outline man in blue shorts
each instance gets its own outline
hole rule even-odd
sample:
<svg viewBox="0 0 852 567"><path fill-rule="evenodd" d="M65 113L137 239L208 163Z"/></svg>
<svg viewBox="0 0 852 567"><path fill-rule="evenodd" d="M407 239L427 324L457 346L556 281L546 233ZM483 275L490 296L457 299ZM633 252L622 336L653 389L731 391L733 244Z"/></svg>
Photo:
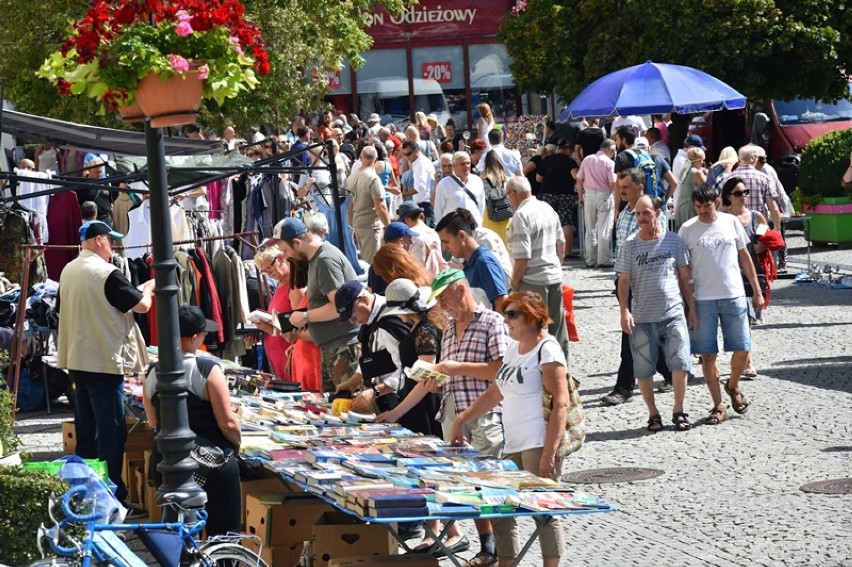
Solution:
<svg viewBox="0 0 852 567"><path fill-rule="evenodd" d="M649 412L647 430L655 432L663 428L662 420L655 404L652 378L655 373L661 347L672 376L674 400L672 421L679 432L690 428L689 416L682 410L690 364L690 347L688 329L695 326L695 309L687 249L683 241L677 234L667 231L659 224L661 200L644 194L636 202L633 209L640 228L621 245L616 267L622 331L628 335L632 354L634 374ZM685 299L690 319L689 326L684 312ZM632 289L633 303L628 298Z"/></svg>
<svg viewBox="0 0 852 567"><path fill-rule="evenodd" d="M716 425L728 418L727 407L722 401L719 379L715 369L718 350L717 331L721 322L725 352L732 352L730 377L725 387L736 413L741 414L747 411L749 402L738 388L739 380L746 367L751 344L748 323L747 302L740 269L754 288L753 305L756 312L763 310L764 302L754 266L747 249L748 238L742 225L735 216L717 211L720 204L719 192L710 184L702 184L693 191L692 203L698 215L682 225L679 232L690 253L690 265L694 282L697 324L690 336L692 353L701 355L704 377L713 402L713 407L706 423Z"/></svg>

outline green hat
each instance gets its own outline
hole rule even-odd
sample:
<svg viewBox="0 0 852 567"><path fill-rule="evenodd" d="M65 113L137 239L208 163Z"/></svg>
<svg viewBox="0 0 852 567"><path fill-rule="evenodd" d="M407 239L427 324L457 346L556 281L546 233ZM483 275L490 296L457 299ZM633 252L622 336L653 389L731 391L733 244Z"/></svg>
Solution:
<svg viewBox="0 0 852 567"><path fill-rule="evenodd" d="M452 284L465 278L464 271L457 269L446 269L435 276L431 286L432 292L429 299L431 301L435 299L448 287Z"/></svg>

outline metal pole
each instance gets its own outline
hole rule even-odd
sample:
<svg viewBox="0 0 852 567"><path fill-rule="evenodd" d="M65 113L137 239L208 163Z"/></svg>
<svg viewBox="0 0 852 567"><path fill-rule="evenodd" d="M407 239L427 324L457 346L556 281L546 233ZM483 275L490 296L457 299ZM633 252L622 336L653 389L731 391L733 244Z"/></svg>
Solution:
<svg viewBox="0 0 852 567"><path fill-rule="evenodd" d="M206 501L206 493L195 483L193 474L197 464L188 456L194 445L195 434L189 427L186 399L189 382L184 375L179 335L176 272L176 262L173 255L164 141L162 129L152 128L146 120L145 129L150 197L152 245L154 261L158 343L157 388L160 403L159 422L160 430L155 439L163 460L157 465L164 481L157 491L157 500L162 506L165 495L177 493L181 496L173 500L184 508L201 507ZM177 519L176 511L164 506L164 516L168 522Z"/></svg>
<svg viewBox="0 0 852 567"><path fill-rule="evenodd" d="M337 177L336 157L333 144L330 140L325 143L329 158L328 164L330 176L330 185L332 189L332 195L335 212L335 216L338 228L338 246L341 251L345 253L345 247L344 228L342 212L342 204L338 188L339 184Z"/></svg>

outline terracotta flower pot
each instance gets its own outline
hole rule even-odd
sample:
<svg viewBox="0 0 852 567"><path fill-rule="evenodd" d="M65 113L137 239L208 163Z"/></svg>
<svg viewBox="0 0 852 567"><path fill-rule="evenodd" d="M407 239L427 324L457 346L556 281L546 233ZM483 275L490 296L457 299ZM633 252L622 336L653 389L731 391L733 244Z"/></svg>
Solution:
<svg viewBox="0 0 852 567"><path fill-rule="evenodd" d="M121 117L125 122L134 123L144 122L145 118L145 115L137 101L129 105L119 107L118 111Z"/></svg>
<svg viewBox="0 0 852 567"><path fill-rule="evenodd" d="M150 73L140 81L135 94L138 103L145 115L150 118L151 126L157 128L193 124L196 120L196 115L202 99L204 82L198 76L198 69L199 65L191 64L190 69L184 76L177 74L168 80L163 80L157 75Z"/></svg>

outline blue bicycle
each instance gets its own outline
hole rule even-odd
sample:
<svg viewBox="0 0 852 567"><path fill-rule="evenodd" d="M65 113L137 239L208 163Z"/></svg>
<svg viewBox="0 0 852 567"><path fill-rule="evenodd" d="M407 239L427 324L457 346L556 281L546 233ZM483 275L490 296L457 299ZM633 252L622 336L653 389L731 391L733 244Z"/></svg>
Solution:
<svg viewBox="0 0 852 567"><path fill-rule="evenodd" d="M148 567L148 563L133 552L117 534L117 532L135 532L162 567L269 567L258 554L240 544L243 539L253 537L240 534L216 536L201 543L195 538L205 528L207 513L203 510L189 510L196 503L184 501L184 508L178 505L168 496L164 504L177 512L179 521L164 523L107 524L97 523L103 517L99 512L79 513L73 509L77 506L91 506L91 502L82 501L86 491L85 486L75 486L61 496L58 503L64 515L63 519L57 520L52 513L58 499L50 498L49 513L54 525L48 528L43 523L38 530L38 544L41 555L46 555L42 542L47 541L50 549L59 557L50 557L31 563L30 567L64 566L87 567L94 565L109 565L115 567ZM76 525L85 525L85 533L82 539L75 539L68 529ZM183 521L191 511L198 520L189 524ZM81 501L72 505L77 496Z"/></svg>

